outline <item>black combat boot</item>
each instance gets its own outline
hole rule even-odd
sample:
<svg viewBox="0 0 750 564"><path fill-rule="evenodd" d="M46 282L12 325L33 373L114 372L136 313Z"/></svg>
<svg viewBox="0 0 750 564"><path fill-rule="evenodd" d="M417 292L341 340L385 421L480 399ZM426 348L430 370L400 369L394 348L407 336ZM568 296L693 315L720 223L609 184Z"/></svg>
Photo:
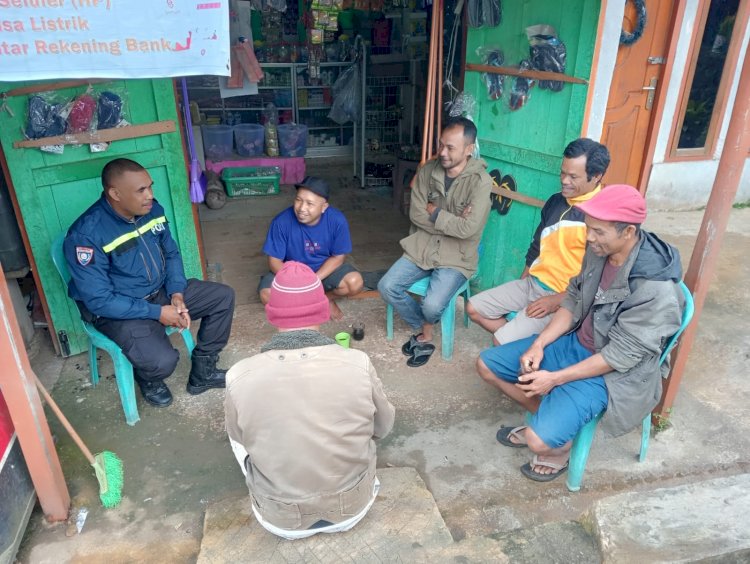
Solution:
<svg viewBox="0 0 750 564"><path fill-rule="evenodd" d="M219 358L219 354L211 355L198 355L192 354L192 365L186 389L190 394L195 395L200 394L211 388L225 388L225 382L226 370L220 369L216 367Z"/></svg>
<svg viewBox="0 0 750 564"><path fill-rule="evenodd" d="M138 384L145 401L156 407L167 407L172 403L173 399L171 392L163 380L149 381L136 380Z"/></svg>

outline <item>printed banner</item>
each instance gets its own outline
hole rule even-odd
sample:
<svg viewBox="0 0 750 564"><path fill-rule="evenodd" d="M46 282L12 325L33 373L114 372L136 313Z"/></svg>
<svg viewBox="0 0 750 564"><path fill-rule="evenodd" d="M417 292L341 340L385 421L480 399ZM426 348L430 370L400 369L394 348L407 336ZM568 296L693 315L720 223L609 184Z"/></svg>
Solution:
<svg viewBox="0 0 750 564"><path fill-rule="evenodd" d="M214 1L186 0L0 0L0 81L72 78L148 78L199 75L229 75L229 25L228 0Z"/></svg>

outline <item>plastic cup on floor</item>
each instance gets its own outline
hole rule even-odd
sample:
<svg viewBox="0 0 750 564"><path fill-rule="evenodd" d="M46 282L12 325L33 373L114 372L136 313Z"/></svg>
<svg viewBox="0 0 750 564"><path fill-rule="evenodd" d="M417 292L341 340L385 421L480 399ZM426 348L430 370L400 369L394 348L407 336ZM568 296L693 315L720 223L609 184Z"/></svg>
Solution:
<svg viewBox="0 0 750 564"><path fill-rule="evenodd" d="M355 322L352 326L352 338L357 341L363 340L365 335L365 326L363 322Z"/></svg>
<svg viewBox="0 0 750 564"><path fill-rule="evenodd" d="M335 335L335 339L338 344L345 348L350 348L350 334L347 332L340 332Z"/></svg>

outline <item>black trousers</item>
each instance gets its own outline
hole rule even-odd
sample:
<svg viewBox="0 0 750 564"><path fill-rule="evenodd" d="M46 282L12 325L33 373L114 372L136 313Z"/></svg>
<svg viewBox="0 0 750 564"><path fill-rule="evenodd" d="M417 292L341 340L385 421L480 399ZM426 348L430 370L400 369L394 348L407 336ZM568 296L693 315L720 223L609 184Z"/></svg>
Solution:
<svg viewBox="0 0 750 564"><path fill-rule="evenodd" d="M99 317L93 322L96 328L120 346L123 352L133 366L136 379L142 381L156 381L165 379L173 372L179 359L179 353L171 344L163 325L157 321L149 319L135 319L121 320ZM227 343L230 335L234 309L234 290L230 287L219 283L190 279L184 294L184 300L192 320L201 320L193 355L209 355L218 354ZM163 288L149 301L161 305L169 305L170 301Z"/></svg>

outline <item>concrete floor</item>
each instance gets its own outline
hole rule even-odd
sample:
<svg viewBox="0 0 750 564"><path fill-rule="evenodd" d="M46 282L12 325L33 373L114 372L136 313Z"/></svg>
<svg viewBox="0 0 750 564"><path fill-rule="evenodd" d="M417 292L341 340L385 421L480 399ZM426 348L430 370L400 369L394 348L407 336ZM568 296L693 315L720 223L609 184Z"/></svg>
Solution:
<svg viewBox="0 0 750 564"><path fill-rule="evenodd" d="M595 440L581 492L571 495L561 479L545 485L527 481L517 470L529 458L525 449L505 449L494 440L497 426L521 421L522 412L478 379L473 367L477 354L490 343L490 336L474 325L456 330L456 351L452 362L444 362L437 353L424 369L407 368L399 349L408 336L406 326L397 321L395 341L385 340L385 307L377 298L341 302L346 318L323 328L331 336L358 319L366 323L366 339L355 345L370 354L398 415L393 433L379 445L379 466L415 467L430 490L454 540L497 535L536 526L574 521L598 499L622 492L640 491L750 471L750 382L745 373L750 353L749 265L744 258L750 242L750 209L734 210L720 258L720 266L705 306L696 343L672 416L672 426L653 438L647 461L637 464L638 432L614 440L600 433ZM96 479L62 428L50 417L76 513L82 506L90 511L81 535L66 524L47 524L37 509L19 552L19 562L191 562L198 556L206 504L230 497L246 497L245 484L228 447L223 420L223 394L218 389L193 398L183 390L189 363L184 357L168 382L176 397L169 409L155 409L138 400L142 420L133 427L125 426L108 359L102 359L102 383L91 389L85 356L61 360L53 357L47 338L37 339L33 365L47 383L56 382L53 395L94 452L113 450L124 460L126 481L122 506L105 511L98 502ZM257 351L272 333L255 294L257 275L266 269L260 248L270 217L290 203L293 187L285 187L280 196L230 201L221 211L201 210L206 257L212 276L234 286L238 296L233 333L221 363L228 366ZM382 190L360 191L351 182L336 180L331 204L345 211L353 228L354 250L351 258L363 271L387 268L400 254L397 242L408 230L408 220L392 209L389 195ZM651 215L646 226L679 247L686 268L703 212L660 212ZM321 171L335 178L340 168Z"/></svg>

